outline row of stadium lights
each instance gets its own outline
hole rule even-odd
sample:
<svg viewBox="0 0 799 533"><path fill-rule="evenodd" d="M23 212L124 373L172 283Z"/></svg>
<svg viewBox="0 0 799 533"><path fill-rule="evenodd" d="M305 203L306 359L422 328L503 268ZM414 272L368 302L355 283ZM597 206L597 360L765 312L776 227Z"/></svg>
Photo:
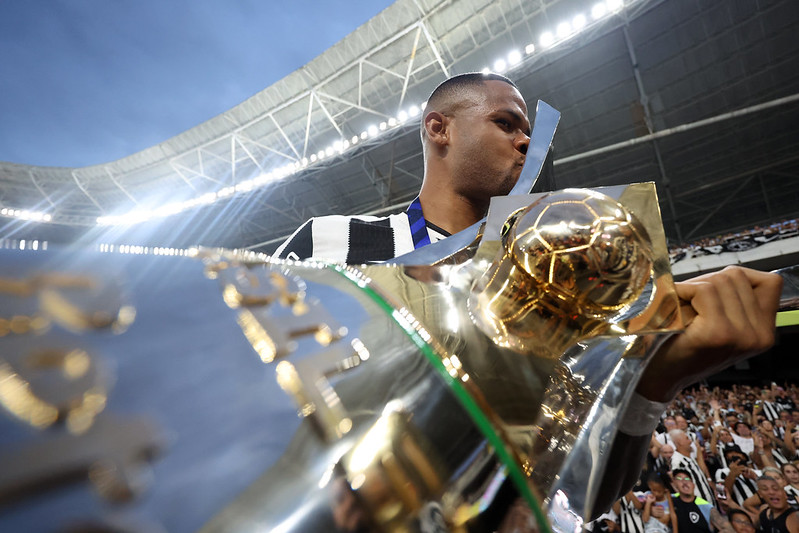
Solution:
<svg viewBox="0 0 799 533"><path fill-rule="evenodd" d="M348 140L338 140L326 148L290 164L285 165L251 179L240 182L234 186L225 187L216 192L207 193L187 201L167 204L157 209L150 211L136 211L123 215L98 217L97 225L128 225L143 222L152 219L172 215L196 207L210 204L238 193L247 192L271 182L287 177L312 165L343 153L360 142L372 138L376 138L389 129L394 129L402 125L410 119L418 117L427 102L423 102L419 105L412 105L406 110L401 110L396 117L391 117L386 121L370 126L359 135L354 136Z"/></svg>
<svg viewBox="0 0 799 533"><path fill-rule="evenodd" d="M187 249L164 247L152 247L137 245L128 245L100 244L96 246L97 251L104 253L115 253L129 255L149 255L172 256L189 256L193 254L193 249ZM0 249L26 250L35 251L44 251L48 250L48 241L18 239L4 239L0 241Z"/></svg>
<svg viewBox="0 0 799 533"><path fill-rule="evenodd" d="M50 222L52 219L52 215L44 212L27 210L5 208L1 208L0 211L0 215L11 218L17 218L22 220L26 220L40 222Z"/></svg>
<svg viewBox="0 0 799 533"><path fill-rule="evenodd" d="M100 244L97 248L99 252L106 253L115 253L131 255L151 255L174 256L187 256L192 254L191 250L185 249L162 247L148 247L137 245L126 245Z"/></svg>
<svg viewBox="0 0 799 533"><path fill-rule="evenodd" d="M39 251L48 249L48 242L46 241L19 239L4 239L0 241L0 249L27 250Z"/></svg>
<svg viewBox="0 0 799 533"><path fill-rule="evenodd" d="M418 117L426 102L419 105L413 105L387 120L378 124L369 126L366 130L348 140L338 140L327 148L293 163L285 165L251 179L240 182L234 186L225 187L216 192L207 193L187 201L167 204L154 210L134 211L123 215L98 217L96 223L101 226L114 225L130 225L176 214L193 208L210 204L238 193L247 192L271 182L282 179L317 163L343 153L363 141L380 136L383 132L399 127L412 118ZM589 17L581 13L575 16L569 21L564 21L558 24L554 31L545 31L539 37L539 46L545 50L573 37L589 25ZM492 72L503 73L516 66L527 56L534 54L537 48L533 42L525 46L524 54L518 50L511 51L506 58L496 59L491 70L486 66L481 72L487 73ZM619 12L624 6L624 0L606 0L596 3L591 9L590 18L595 22L610 14ZM3 216L19 218L25 220L48 222L52 220L52 216L43 212L3 208L0 212Z"/></svg>

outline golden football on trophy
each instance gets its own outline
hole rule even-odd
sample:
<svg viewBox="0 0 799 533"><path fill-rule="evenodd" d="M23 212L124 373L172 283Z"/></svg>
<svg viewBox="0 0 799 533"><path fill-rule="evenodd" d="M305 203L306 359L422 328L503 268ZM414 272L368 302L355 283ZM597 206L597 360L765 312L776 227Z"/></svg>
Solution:
<svg viewBox="0 0 799 533"><path fill-rule="evenodd" d="M600 334L610 318L626 310L641 294L652 273L652 252L646 230L627 209L611 198L595 191L569 189L547 195L510 216L503 227L500 250L491 267L475 285L470 304L474 321L499 344L523 351L541 352L543 343L549 345L548 356L560 356L559 350L587 334ZM562 341L553 343L553 337Z"/></svg>

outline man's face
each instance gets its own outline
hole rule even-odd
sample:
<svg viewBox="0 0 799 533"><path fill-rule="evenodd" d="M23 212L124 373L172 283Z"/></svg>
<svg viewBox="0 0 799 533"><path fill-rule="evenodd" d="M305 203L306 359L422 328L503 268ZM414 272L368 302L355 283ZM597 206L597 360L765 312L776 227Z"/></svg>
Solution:
<svg viewBox="0 0 799 533"><path fill-rule="evenodd" d="M688 427L687 420L682 416L677 415L679 416L675 416L675 423L677 428L682 430L686 430Z"/></svg>
<svg viewBox="0 0 799 533"><path fill-rule="evenodd" d="M663 424L667 431L670 431L677 428L675 420L671 418L666 418L663 423Z"/></svg>
<svg viewBox="0 0 799 533"><path fill-rule="evenodd" d="M719 433L719 439L722 443L726 444L732 442L732 438L731 433L727 430L721 430Z"/></svg>
<svg viewBox="0 0 799 533"><path fill-rule="evenodd" d="M787 496L784 490L777 481L766 479L757 481L758 492L762 499L773 509L783 509L787 507Z"/></svg>
<svg viewBox="0 0 799 533"><path fill-rule="evenodd" d="M751 433L749 428L746 424L742 423L738 423L736 427L736 431L739 436L744 437L749 437Z"/></svg>
<svg viewBox="0 0 799 533"><path fill-rule="evenodd" d="M690 447L691 443L691 441L689 437L685 433L681 433L683 434L678 435L676 439L674 439L674 441L678 448L683 447Z"/></svg>
<svg viewBox="0 0 799 533"><path fill-rule="evenodd" d="M665 459L670 460L671 460L672 457L674 452L674 448L670 445L666 444L667 445L663 445L660 449L659 455Z"/></svg>
<svg viewBox="0 0 799 533"><path fill-rule="evenodd" d="M469 104L458 108L449 115L449 140L446 157L449 161L455 191L474 202L486 202L490 197L508 194L518 180L528 147L531 128L527 113L527 107L520 93L512 86L502 81L490 80L483 83L482 88L472 89L473 101Z"/></svg>
<svg viewBox="0 0 799 533"><path fill-rule="evenodd" d="M674 488L681 494L693 494L695 485L690 477L686 474L682 472L678 472L678 473L674 475Z"/></svg>
<svg viewBox="0 0 799 533"><path fill-rule="evenodd" d="M791 414L792 422L793 420L794 424L799 424L799 411L792 411Z"/></svg>
<svg viewBox="0 0 799 533"><path fill-rule="evenodd" d="M730 520L732 526L736 533L752 533L755 529L751 521L748 517L741 513L736 513Z"/></svg>

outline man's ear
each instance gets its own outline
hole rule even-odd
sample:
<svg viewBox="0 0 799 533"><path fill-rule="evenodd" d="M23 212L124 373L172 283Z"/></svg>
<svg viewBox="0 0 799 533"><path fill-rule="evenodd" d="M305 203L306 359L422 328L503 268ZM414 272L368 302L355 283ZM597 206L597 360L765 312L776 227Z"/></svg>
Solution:
<svg viewBox="0 0 799 533"><path fill-rule="evenodd" d="M430 111L424 118L425 133L430 141L436 144L443 145L447 144L449 140L449 117L437 111Z"/></svg>

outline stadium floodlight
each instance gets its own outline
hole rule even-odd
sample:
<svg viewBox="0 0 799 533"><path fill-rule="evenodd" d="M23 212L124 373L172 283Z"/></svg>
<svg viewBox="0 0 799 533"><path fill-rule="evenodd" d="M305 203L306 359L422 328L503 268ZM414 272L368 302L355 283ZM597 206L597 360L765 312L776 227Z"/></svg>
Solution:
<svg viewBox="0 0 799 533"><path fill-rule="evenodd" d="M544 31L541 35L539 39L540 44L544 47L550 47L555 42L555 38L553 34L548 31Z"/></svg>
<svg viewBox="0 0 799 533"><path fill-rule="evenodd" d="M217 200L217 195L214 191L209 193L206 193L201 196L197 198L197 205L207 205L212 203Z"/></svg>
<svg viewBox="0 0 799 533"><path fill-rule="evenodd" d="M387 128L387 123L384 121L379 123L379 128L381 131L385 131Z"/></svg>
<svg viewBox="0 0 799 533"><path fill-rule="evenodd" d="M517 50L513 50L508 53L508 61L509 65L514 66L521 62L522 58L522 54Z"/></svg>
<svg viewBox="0 0 799 533"><path fill-rule="evenodd" d="M587 23L586 16L581 13L574 17L572 21L572 25L575 31L579 31L585 27Z"/></svg>
<svg viewBox="0 0 799 533"><path fill-rule="evenodd" d="M420 108L416 105L412 105L409 109L409 112L410 116L414 117L418 116L420 112Z"/></svg>
<svg viewBox="0 0 799 533"><path fill-rule="evenodd" d="M354 135L350 141L353 146L359 142L359 137L356 135Z"/></svg>
<svg viewBox="0 0 799 533"><path fill-rule="evenodd" d="M488 67L484 67L481 71L482 74L485 75L489 74L491 72L489 68Z"/></svg>
<svg viewBox="0 0 799 533"><path fill-rule="evenodd" d="M245 180L235 185L235 191L238 192L244 192L252 190L254 185L253 180Z"/></svg>
<svg viewBox="0 0 799 533"><path fill-rule="evenodd" d="M563 39L569 36L572 32L572 25L568 22L564 21L564 22L559 23L556 29L556 34L558 38Z"/></svg>
<svg viewBox="0 0 799 533"><path fill-rule="evenodd" d="M504 73L507 69L507 64L505 60L503 59L497 59L494 63L494 71L500 73Z"/></svg>
<svg viewBox="0 0 799 533"><path fill-rule="evenodd" d="M388 125L389 127L393 127L397 126L398 122L396 118L392 117L391 116L388 120Z"/></svg>
<svg viewBox="0 0 799 533"><path fill-rule="evenodd" d="M622 9L624 6L623 0L606 0L606 2L608 9L612 12L616 12Z"/></svg>
<svg viewBox="0 0 799 533"><path fill-rule="evenodd" d="M397 117L400 122L403 123L408 119L408 113L404 110L400 110L397 116Z"/></svg>
<svg viewBox="0 0 799 533"><path fill-rule="evenodd" d="M309 158L311 163L315 163L317 160L318 159L316 154L311 154L310 158Z"/></svg>
<svg viewBox="0 0 799 533"><path fill-rule="evenodd" d="M369 136L372 137L376 136L378 133L378 129L376 125L370 125L367 130Z"/></svg>
<svg viewBox="0 0 799 533"><path fill-rule="evenodd" d="M530 55L534 53L536 49L534 44L532 43L525 45L525 54Z"/></svg>
<svg viewBox="0 0 799 533"><path fill-rule="evenodd" d="M591 15L594 20L597 20L605 16L608 12L608 8L606 2L598 2L593 6L591 11Z"/></svg>

